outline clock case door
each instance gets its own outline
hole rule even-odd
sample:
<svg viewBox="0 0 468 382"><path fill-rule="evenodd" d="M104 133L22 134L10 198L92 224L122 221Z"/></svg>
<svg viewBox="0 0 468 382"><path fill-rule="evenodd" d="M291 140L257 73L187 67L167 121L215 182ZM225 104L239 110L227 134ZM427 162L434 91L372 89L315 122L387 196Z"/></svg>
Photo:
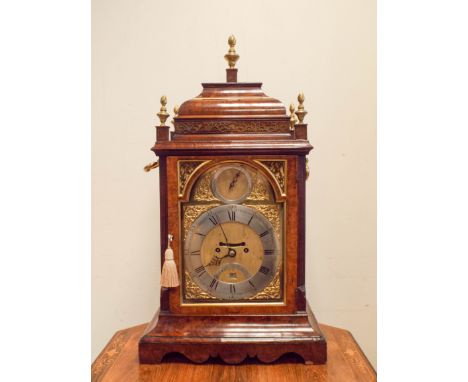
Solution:
<svg viewBox="0 0 468 382"><path fill-rule="evenodd" d="M179 314L257 314L274 313L278 314L293 313L297 311L296 290L298 255L296 244L298 240L298 232L296 223L298 210L297 205L296 159L292 156L223 156L217 157L209 156L190 156L186 157L172 156L167 158L168 178L176 176L177 192L168 192L168 221L169 233L174 235L173 244L174 256L182 283L181 287L168 289L168 311ZM284 221L282 240L282 254L284 259L281 271L282 276L281 285L283 291L282 298L272 302L256 300L237 302L233 300L224 300L189 302L184 299L185 270L184 266L183 213L182 207L188 202L192 188L200 176L224 165L241 164L261 173L271 185L275 195L275 201L283 207ZM280 179L262 163L274 163L282 166L283 171L289 179ZM190 175L187 175L185 164L189 167ZM289 193L293 196L287 197Z"/></svg>
<svg viewBox="0 0 468 382"><path fill-rule="evenodd" d="M202 362L211 356L219 355L227 363L238 363L248 356L257 356L261 361L270 362L288 352L293 352L302 356L306 363L326 363L326 341L305 298L305 182L306 171L305 155L311 148L309 144L296 147L301 155L290 155L295 152L288 147L283 155L279 149L266 148L246 150L250 155L225 152L228 150L220 150L218 155L212 144L205 151L200 147L193 156L193 151L182 151L184 155L163 155L164 151L159 151L160 160L161 254L167 246L167 233L174 234L174 259L181 273L181 246L179 176L177 163L182 160L210 161L214 164L224 160L271 161L285 160L287 168L286 188L285 243L285 266L284 303L278 304L259 303L245 304L196 304L187 305L183 303L181 288L161 288L160 310L156 314L140 341L139 348L140 363L159 363L165 354L171 352L178 352L195 362Z"/></svg>

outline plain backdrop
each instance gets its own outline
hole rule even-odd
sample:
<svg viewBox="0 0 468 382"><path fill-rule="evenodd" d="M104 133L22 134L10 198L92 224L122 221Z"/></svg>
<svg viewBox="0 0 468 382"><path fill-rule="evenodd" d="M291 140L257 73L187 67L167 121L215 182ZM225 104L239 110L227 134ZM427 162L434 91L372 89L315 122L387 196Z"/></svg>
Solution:
<svg viewBox="0 0 468 382"><path fill-rule="evenodd" d="M150 320L159 306L159 281L160 265L159 242L158 171L143 173L143 166L157 159L149 149L154 142L160 96L166 94L171 115L173 106L199 94L202 82L225 81L227 38L232 33L237 39L239 81L261 81L266 93L289 105L301 90L305 93L309 139L314 147L309 157L311 174L307 184L306 278L307 298L320 322L350 330L372 363L376 366L376 5L374 0L252 1L219 1L92 0L92 359L96 357L115 331Z"/></svg>

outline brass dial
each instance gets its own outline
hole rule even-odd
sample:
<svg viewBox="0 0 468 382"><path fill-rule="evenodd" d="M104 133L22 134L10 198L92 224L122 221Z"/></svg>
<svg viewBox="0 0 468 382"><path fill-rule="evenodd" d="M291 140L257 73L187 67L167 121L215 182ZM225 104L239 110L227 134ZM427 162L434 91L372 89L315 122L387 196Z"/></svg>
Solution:
<svg viewBox="0 0 468 382"><path fill-rule="evenodd" d="M212 187L213 194L224 203L240 203L248 197L252 189L252 182L250 174L243 168L237 165L227 165L218 169L213 176Z"/></svg>
<svg viewBox="0 0 468 382"><path fill-rule="evenodd" d="M223 205L209 210L196 219L189 230L184 250L184 263L192 279L205 291L215 297L228 300L237 300L249 298L264 289L273 280L281 252L273 228L270 223L263 215L248 207L240 205Z"/></svg>

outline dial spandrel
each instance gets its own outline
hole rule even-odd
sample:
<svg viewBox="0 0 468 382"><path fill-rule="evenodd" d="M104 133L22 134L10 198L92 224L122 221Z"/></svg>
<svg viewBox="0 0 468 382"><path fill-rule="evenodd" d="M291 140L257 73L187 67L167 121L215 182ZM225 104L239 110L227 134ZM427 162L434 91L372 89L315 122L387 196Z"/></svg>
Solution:
<svg viewBox="0 0 468 382"><path fill-rule="evenodd" d="M271 224L263 215L248 207L240 205L224 205L212 209L204 213L195 220L188 233L184 249L184 263L193 280L206 292L217 298L228 300L236 300L249 298L265 288L271 281L275 274L281 252Z"/></svg>

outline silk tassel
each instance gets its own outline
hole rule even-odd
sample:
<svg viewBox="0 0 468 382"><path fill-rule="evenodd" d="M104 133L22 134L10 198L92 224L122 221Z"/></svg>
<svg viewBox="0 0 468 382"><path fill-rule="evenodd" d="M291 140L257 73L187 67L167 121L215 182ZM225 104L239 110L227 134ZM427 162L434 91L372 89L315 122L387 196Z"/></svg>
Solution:
<svg viewBox="0 0 468 382"><path fill-rule="evenodd" d="M161 280L161 286L166 288L170 288L179 286L179 278L177 270L177 266L174 260L174 255L173 251L171 247L171 243L173 236L168 234L168 246L166 250L165 249L164 262L162 267Z"/></svg>

